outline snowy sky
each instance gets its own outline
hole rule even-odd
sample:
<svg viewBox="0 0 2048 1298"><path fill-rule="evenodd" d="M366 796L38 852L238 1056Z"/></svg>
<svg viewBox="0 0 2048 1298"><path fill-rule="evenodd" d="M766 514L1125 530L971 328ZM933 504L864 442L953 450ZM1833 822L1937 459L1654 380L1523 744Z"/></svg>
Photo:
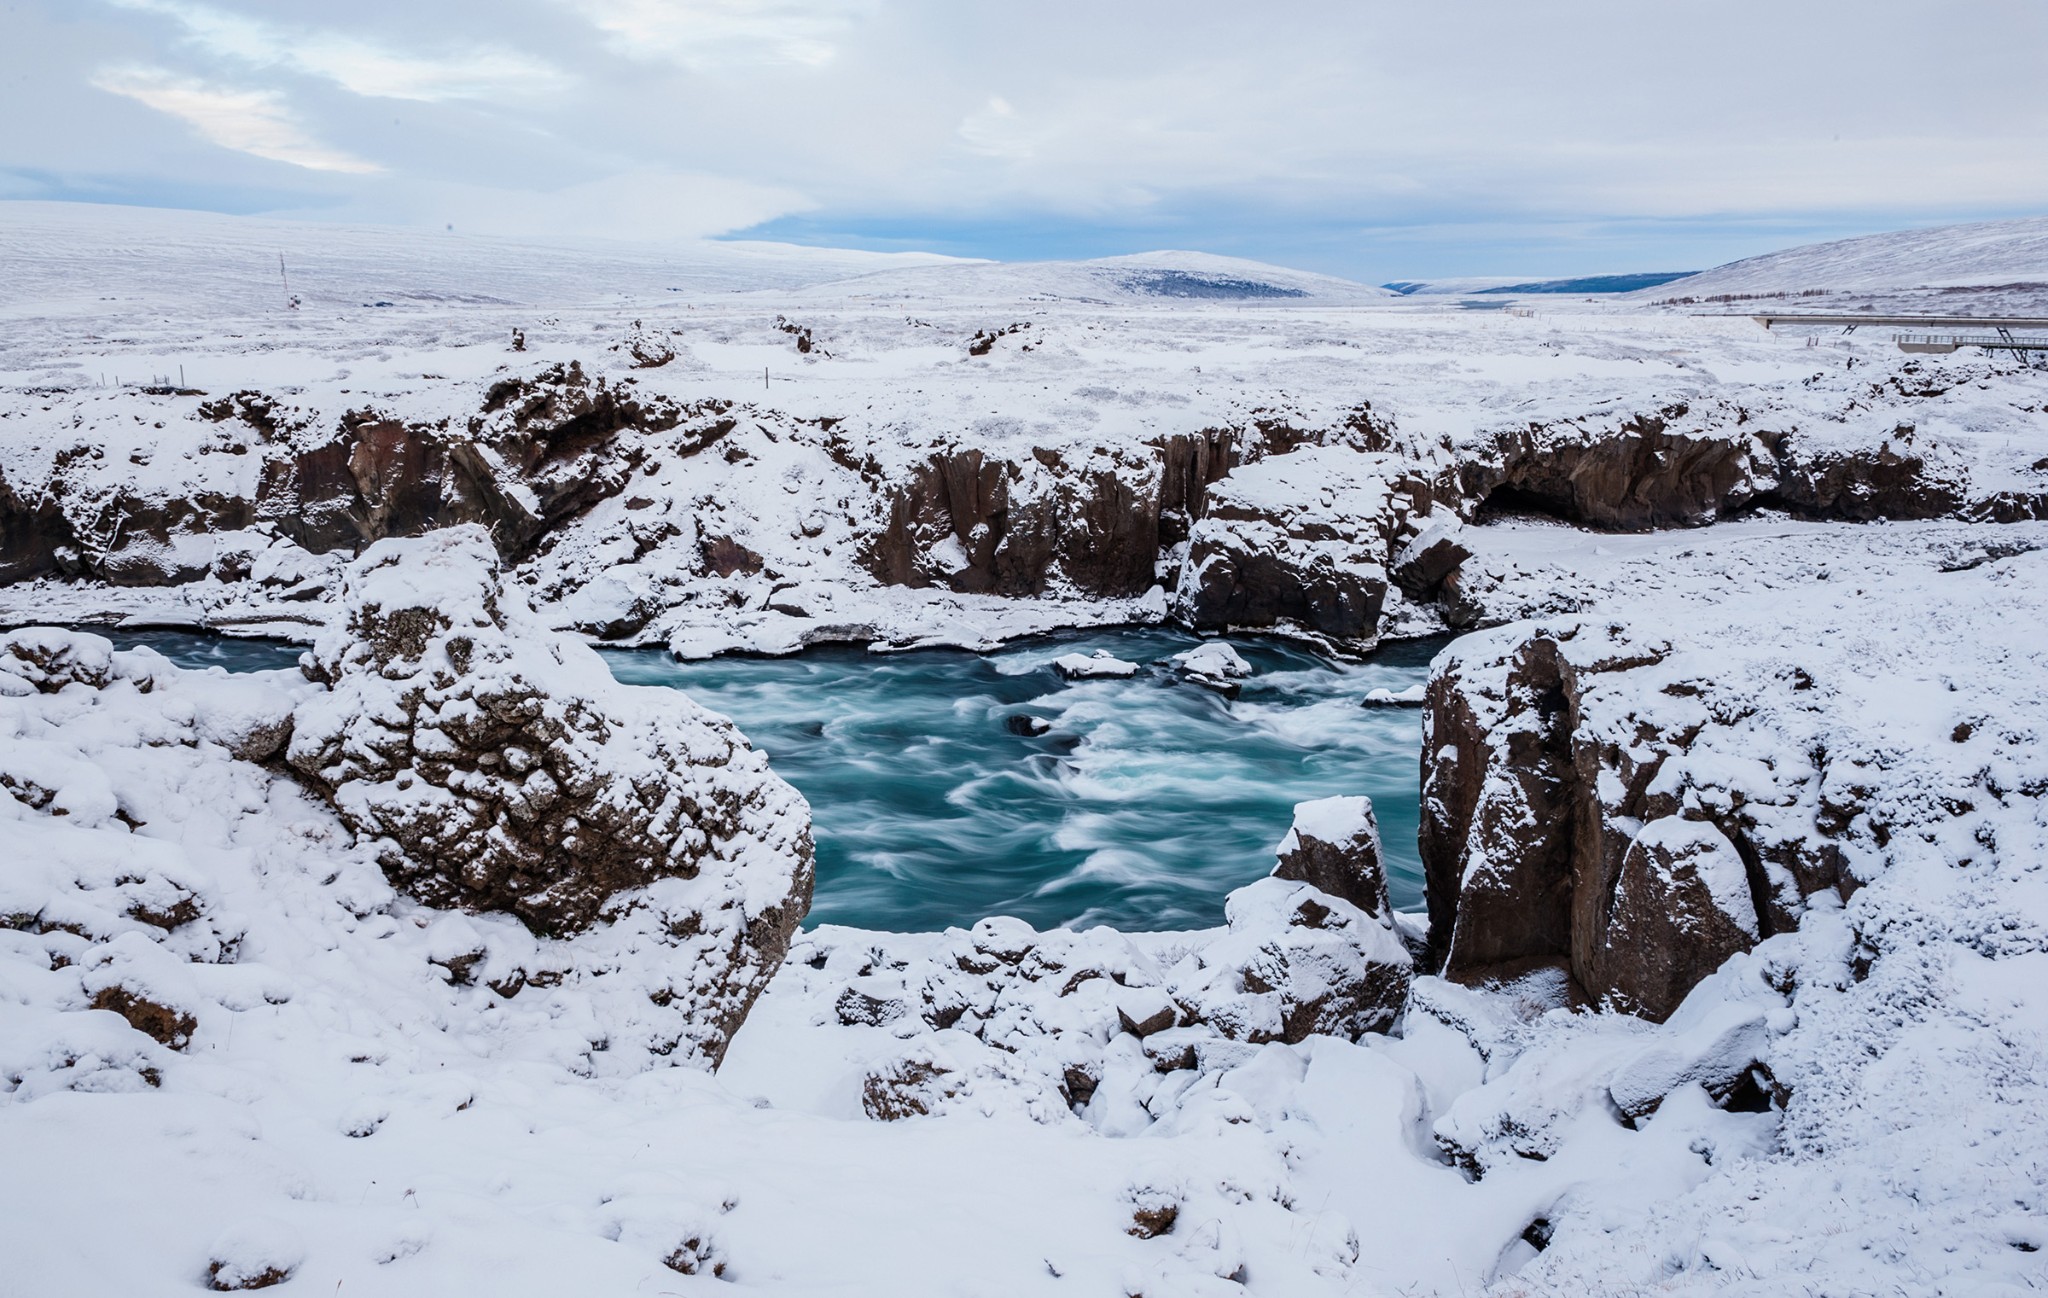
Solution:
<svg viewBox="0 0 2048 1298"><path fill-rule="evenodd" d="M1091 255L1183 246L1375 279L1446 274L1556 274L1690 268L1806 240L1912 224L2048 212L2048 5L2038 0L1432 0L961 3L907 0L0 0L0 197L86 199L441 226L484 232L640 238L724 234L1004 257Z"/></svg>

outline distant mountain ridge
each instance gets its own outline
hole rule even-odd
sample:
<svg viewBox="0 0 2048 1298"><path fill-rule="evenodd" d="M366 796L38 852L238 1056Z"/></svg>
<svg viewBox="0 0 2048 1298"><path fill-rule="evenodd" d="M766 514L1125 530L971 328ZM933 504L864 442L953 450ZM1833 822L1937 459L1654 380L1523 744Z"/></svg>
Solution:
<svg viewBox="0 0 2048 1298"><path fill-rule="evenodd" d="M1406 280L1389 282L1381 286L1403 296L1554 294L1621 294L1666 283L1696 274L1692 271L1626 273L1537 280L1518 280L1507 277L1466 277L1437 280Z"/></svg>

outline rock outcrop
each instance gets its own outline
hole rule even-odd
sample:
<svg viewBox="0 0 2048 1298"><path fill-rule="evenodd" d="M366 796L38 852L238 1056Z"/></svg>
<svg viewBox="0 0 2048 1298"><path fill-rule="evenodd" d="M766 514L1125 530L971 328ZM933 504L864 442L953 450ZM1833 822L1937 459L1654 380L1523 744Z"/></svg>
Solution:
<svg viewBox="0 0 2048 1298"><path fill-rule="evenodd" d="M865 567L883 582L918 587L941 585L957 591L1023 597L1042 595L1054 582L1102 598L1139 595L1155 583L1154 566L1159 547L1162 462L1141 451L1115 452L1104 449L1082 458L1044 449L1014 460L967 448L939 450L889 489L886 523L866 547Z"/></svg>
<svg viewBox="0 0 2048 1298"><path fill-rule="evenodd" d="M615 384L572 363L497 381L484 391L479 411L463 424L409 422L368 409L343 416L338 437L267 459L254 511L314 554L466 523L484 524L503 556L516 559L527 553L546 531L620 490L651 448L648 439L688 423L685 444L709 444L731 427L718 405L688 411L665 398L642 398L626 379Z"/></svg>
<svg viewBox="0 0 2048 1298"><path fill-rule="evenodd" d="M1412 975L1412 961L1387 912L1373 913L1303 883L1271 877L1232 893L1225 906L1229 933L1198 952L1197 969L1176 989L1192 1021L1207 1024L1226 1038L1254 1043L1277 1041L1297 1043L1312 1035L1335 1035L1354 1040L1365 1033L1387 1031L1399 1015Z"/></svg>
<svg viewBox="0 0 2048 1298"><path fill-rule="evenodd" d="M1905 422L1869 445L1846 449L1812 444L1791 432L1758 424L1747 409L1707 400L1605 421L1539 425L1496 433L1472 453L1460 456L1444 493L1464 501L1466 510L1535 512L1596 529L1628 532L1703 524L1765 507L1816 520L1926 519L1965 516L2001 523L2048 516L2048 498L2039 493L1973 495L1963 474L1917 450L1914 425ZM1877 385L1849 408L1941 393Z"/></svg>
<svg viewBox="0 0 2048 1298"><path fill-rule="evenodd" d="M1458 466L1459 489L1465 499L1498 507L1532 509L1592 527L1624 531L1699 524L1748 506L1776 473L1770 439L1735 430L1721 436L1684 427L1689 408L1681 404L1653 414L1632 416L1611 429L1536 427L1496 436L1488 452Z"/></svg>
<svg viewBox="0 0 2048 1298"><path fill-rule="evenodd" d="M251 389L199 402L171 393L150 436L147 409L112 417L78 398L18 412L52 435L51 449L15 447L0 472L0 581L83 579L130 587L206 587L213 603L269 607L322 596L317 584L252 579L251 551L289 544L303 558L352 555L380 539L475 523L535 580L535 597L585 632L777 651L873 633L871 582L969 596L1124 603L1114 617L1169 617L1195 630L1281 629L1354 651L1371 644L1391 598L1400 629L1465 628L1502 615L1463 563L1456 525L1527 511L1622 532L1696 525L1766 508L1814 519L1965 517L2006 522L2048 515L2048 497L2021 474L1979 473L1967 441L1935 430L2007 417L1956 397L1987 374L1899 371L1872 382L1837 379L1811 399L1778 388L1732 387L1653 407L1641 393L1504 427L1473 407L1446 428L1438 410L1396 418L1370 409L1234 407L1173 426L1155 414L1099 428L991 414L963 429L883 415L808 413L660 395L670 334L640 330L603 373L572 360L529 364L482 383L423 389L323 410ZM1141 399L1088 387L1089 414Z"/></svg>
<svg viewBox="0 0 2048 1298"><path fill-rule="evenodd" d="M513 913L539 934L567 934L635 907L655 906L681 948L675 962L701 981L692 991L714 1036L728 1036L778 964L809 902L813 872L808 807L731 725L672 690L617 685L593 650L546 630L499 574L496 552L480 528L457 528L415 541L381 541L350 568L341 616L309 656L310 672L330 688L298 706L287 761L358 834L379 844L380 863L394 884L432 906Z"/></svg>
<svg viewBox="0 0 2048 1298"><path fill-rule="evenodd" d="M37 498L0 479L0 582L53 575L93 577L122 586L182 585L217 573L216 537L261 526L314 554L356 550L377 540L470 523L483 524L505 557L522 558L549 532L620 490L655 449L686 456L718 440L733 427L722 402L689 406L636 392L633 379L593 378L574 362L497 380L483 391L475 413L463 420L410 418L372 406L346 410L324 431L315 416L257 391L243 391L198 405L197 462L165 475L140 452L129 466L114 466L89 443L59 452Z"/></svg>
<svg viewBox="0 0 2048 1298"><path fill-rule="evenodd" d="M1433 521L1395 555L1391 571L1393 580L1409 598L1420 601L1435 599L1472 553L1460 538L1461 526L1453 519Z"/></svg>
<svg viewBox="0 0 2048 1298"><path fill-rule="evenodd" d="M1362 796L1340 796L1297 804L1291 829L1279 846L1273 877L1307 884L1328 895L1342 899L1371 916L1386 917L1392 914L1378 825L1370 799Z"/></svg>
<svg viewBox="0 0 2048 1298"><path fill-rule="evenodd" d="M751 879L745 889L759 910L749 919L780 945L807 905L811 866L806 807L729 723L672 691L618 686L592 652L537 625L520 595L502 585L494 550L479 528L457 528L414 542L382 542L351 567L339 621L311 654L311 669L330 690L300 706L288 758L292 768L321 787L358 830L393 842L386 869L430 904L512 911L540 932L568 932L592 923L613 896L670 877L693 878L706 868L762 872L782 879L782 897L759 909L766 892Z"/></svg>
<svg viewBox="0 0 2048 1298"><path fill-rule="evenodd" d="M1388 584L1385 568L1391 538L1428 488L1408 478L1390 456L1365 454L1341 446L1306 448L1244 466L1210 489L1206 513L1194 524L1173 605L1176 616L1195 629L1266 628L1287 624L1340 641L1368 640L1375 635Z"/></svg>
<svg viewBox="0 0 2048 1298"><path fill-rule="evenodd" d="M1817 892L1838 902L1859 884L1844 847L1843 828L1855 812L1836 809L1826 791L1841 779L1810 708L1795 706L1814 679L1780 653L1770 670L1701 674L1701 658L1611 622L1569 619L1484 633L1459 644L1430 682L1425 723L1422 849L1426 872L1432 951L1445 977L1470 982L1517 976L1547 965L1568 971L1580 995L1660 1020L1700 979L1765 936L1795 927ZM1769 649L1768 631L1744 650Z"/></svg>

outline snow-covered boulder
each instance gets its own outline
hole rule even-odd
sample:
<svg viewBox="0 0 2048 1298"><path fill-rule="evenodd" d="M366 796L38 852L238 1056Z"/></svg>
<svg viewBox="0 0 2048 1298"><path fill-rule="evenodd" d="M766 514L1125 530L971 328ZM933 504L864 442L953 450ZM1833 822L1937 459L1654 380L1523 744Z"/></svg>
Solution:
<svg viewBox="0 0 2048 1298"><path fill-rule="evenodd" d="M1091 654L1069 653L1054 659L1051 666L1063 678L1069 680L1104 678L1118 679L1132 677L1141 669L1139 664L1118 658L1108 650L1100 649Z"/></svg>
<svg viewBox="0 0 2048 1298"><path fill-rule="evenodd" d="M1392 579L1411 599L1422 600L1433 597L1472 554L1461 538L1463 527L1454 514L1434 519L1396 554L1391 570Z"/></svg>
<svg viewBox="0 0 2048 1298"><path fill-rule="evenodd" d="M1327 894L1345 900L1370 915L1385 918L1391 911L1379 830L1370 799L1362 796L1341 796L1300 803L1295 806L1292 827L1278 848L1274 877L1306 883Z"/></svg>
<svg viewBox="0 0 2048 1298"><path fill-rule="evenodd" d="M1388 1029L1400 1013L1412 974L1411 956L1386 914L1373 914L1306 884L1271 877L1232 893L1225 903L1229 932L1198 952L1197 967L1176 989L1193 1018L1233 1040L1300 1042L1315 1034L1351 1038Z"/></svg>
<svg viewBox="0 0 2048 1298"><path fill-rule="evenodd" d="M1183 679L1235 699L1241 689L1241 682L1253 674L1253 668L1228 642L1210 641L1174 655L1171 659Z"/></svg>
<svg viewBox="0 0 2048 1298"><path fill-rule="evenodd" d="M562 934L644 904L663 911L707 1016L731 1030L774 970L808 904L813 880L808 806L727 721L671 690L618 685L595 652L540 625L521 594L501 580L496 553L481 528L455 528L416 541L381 541L349 570L342 614L310 654L310 670L330 687L299 705L287 761L359 835L378 843L380 862L393 882L428 905L513 913L539 934Z"/></svg>
<svg viewBox="0 0 2048 1298"><path fill-rule="evenodd" d="M1426 700L1426 685L1418 684L1398 691L1383 687L1377 687L1369 691L1361 701L1362 706L1371 708L1394 707L1421 707Z"/></svg>

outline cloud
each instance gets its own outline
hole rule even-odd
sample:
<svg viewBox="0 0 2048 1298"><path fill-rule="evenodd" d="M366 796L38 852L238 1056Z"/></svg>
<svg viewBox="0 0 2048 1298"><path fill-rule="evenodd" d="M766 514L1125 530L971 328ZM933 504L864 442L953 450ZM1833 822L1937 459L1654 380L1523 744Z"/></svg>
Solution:
<svg viewBox="0 0 2048 1298"><path fill-rule="evenodd" d="M968 5L946 0L10 0L0 6L0 121L36 121L37 131L0 132L0 166L222 193L279 182L245 156L175 149L179 127L137 131L91 83L108 63L176 70L115 79L120 91L271 156L386 168L373 182L340 171L291 177L309 199L366 220L455 220L460 228L699 230L781 217L791 231L857 231L899 246L937 238L959 252L1009 251L1026 235L1048 247L1207 246L1253 257L1312 246L1323 268L1400 276L1419 229L1444 230L1451 242L1508 249L1518 229L1549 248L1579 239L1631 264L1693 263L1697 240L1654 255L1662 231L1733 231L1756 252L1792 226L1833 232L2048 209L2048 170L2038 164L2048 96L2018 96L2048 45L2048 3L1982 0L1983 22L1963 26L1924 0L1742 0L1660 5L1633 0L1462 0L1449 6L1310 0L1250 7L1237 0L1036 0L1030 5ZM1494 251L1474 271L1544 269Z"/></svg>
<svg viewBox="0 0 2048 1298"><path fill-rule="evenodd" d="M871 0L568 0L572 7L612 38L615 50L632 57L671 60L698 72L733 65L783 64L818 68L834 60L841 37L875 8Z"/></svg>
<svg viewBox="0 0 2048 1298"><path fill-rule="evenodd" d="M500 48L478 47L431 57L397 52L381 44L332 30L287 28L213 7L176 0L112 0L118 7L170 17L183 28L186 42L207 54L259 67L284 69L329 80L358 95L427 102L467 99L498 99L558 88L569 80L561 71L532 56Z"/></svg>
<svg viewBox="0 0 2048 1298"><path fill-rule="evenodd" d="M230 149L316 171L363 174L381 171L376 164L324 146L307 134L276 91L221 88L155 68L131 66L102 69L90 81L96 88L131 99L188 123L210 142Z"/></svg>

